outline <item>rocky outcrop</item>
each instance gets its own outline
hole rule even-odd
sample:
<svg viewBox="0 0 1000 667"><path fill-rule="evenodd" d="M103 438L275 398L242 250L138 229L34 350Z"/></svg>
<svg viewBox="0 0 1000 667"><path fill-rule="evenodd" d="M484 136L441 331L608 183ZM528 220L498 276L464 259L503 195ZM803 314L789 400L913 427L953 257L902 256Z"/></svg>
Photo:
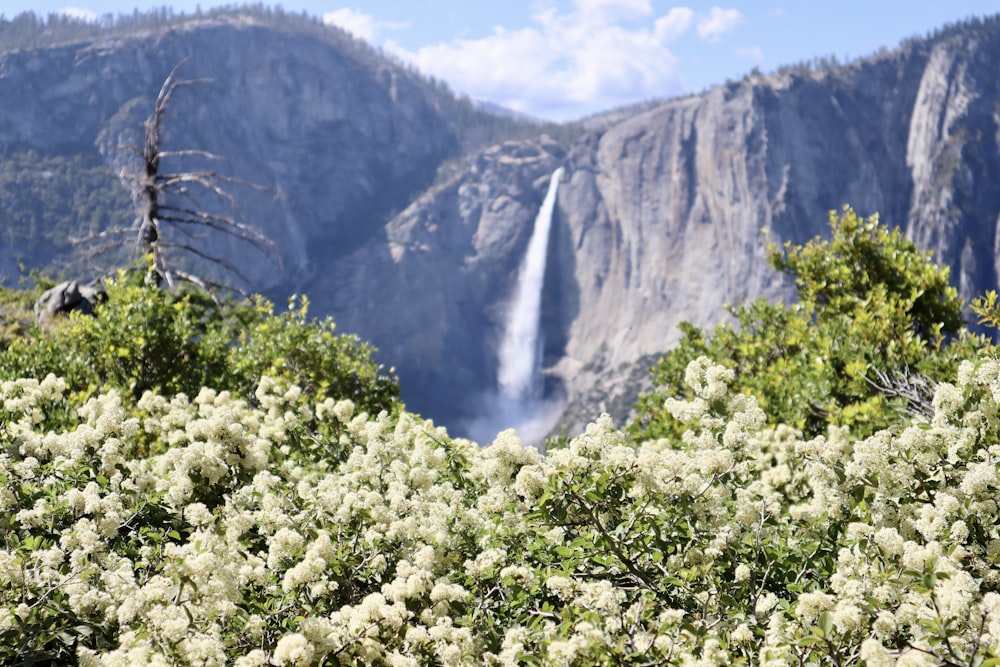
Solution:
<svg viewBox="0 0 1000 667"><path fill-rule="evenodd" d="M64 281L43 292L34 305L34 311L36 320L76 311L86 315L92 313L97 304L107 299L106 293L101 285L81 285L76 281Z"/></svg>

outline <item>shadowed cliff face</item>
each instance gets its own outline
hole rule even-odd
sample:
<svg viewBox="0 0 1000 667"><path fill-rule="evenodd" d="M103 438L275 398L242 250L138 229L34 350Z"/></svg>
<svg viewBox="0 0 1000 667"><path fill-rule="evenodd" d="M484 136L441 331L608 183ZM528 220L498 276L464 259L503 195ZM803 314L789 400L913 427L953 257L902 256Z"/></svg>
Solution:
<svg viewBox="0 0 1000 667"><path fill-rule="evenodd" d="M0 55L0 143L54 154L75 146L78 154L100 154L116 173L124 158L117 146L133 141L162 78L183 56L193 56L183 75L213 79L178 96L172 145L205 149L231 158L223 172L270 187L272 192L240 193L240 215L279 242L285 263L281 269L250 259L243 264L278 302L295 290L310 294L316 315L332 315L342 331L356 333L379 347L379 360L398 369L408 406L452 427L477 414L483 395L496 387L496 352L520 263L551 173L560 165L566 169L556 203L543 297L544 361L548 393L567 396L565 419L571 432L604 409L624 418L653 358L676 342L681 320L705 326L725 319L723 304L761 297L792 299L792 286L766 263L765 242L801 242L826 232L826 212L848 203L864 215L876 212L953 267L953 279L965 298L996 286L1000 246L997 225L1000 208L1000 93L995 72L1000 56L1000 28L995 20L830 71L755 77L651 108L587 122L594 129L570 145L544 138L512 141L459 157L456 121L404 69L383 60L359 59L327 40L235 20L192 25L171 33ZM11 276L24 247L0 245L0 274ZM445 158L456 158L448 179L434 177Z"/></svg>

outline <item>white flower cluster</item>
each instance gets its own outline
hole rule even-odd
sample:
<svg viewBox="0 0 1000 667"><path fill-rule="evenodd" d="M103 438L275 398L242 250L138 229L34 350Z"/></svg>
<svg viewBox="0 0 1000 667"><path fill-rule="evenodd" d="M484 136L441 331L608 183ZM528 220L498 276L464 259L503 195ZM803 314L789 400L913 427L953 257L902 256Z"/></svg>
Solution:
<svg viewBox="0 0 1000 667"><path fill-rule="evenodd" d="M206 388L197 397L145 395L133 409L109 392L71 413L64 384L54 378L1 383L0 517L7 536L0 550L0 634L20 639L0 648L0 661L29 660L31 645L73 640L82 665L273 665L348 664L421 665L589 665L642 660L660 664L978 664L1000 656L1000 479L1000 364L990 358L963 365L956 384L937 388L934 419L856 442L842 428L808 441L788 427L768 428L754 398L729 392L732 373L701 358L686 371L695 399L668 402L669 411L689 427L682 441L631 442L604 416L566 446L543 456L508 431L481 449L407 413L369 417L345 399L304 407L298 389L262 380L253 405Z"/></svg>

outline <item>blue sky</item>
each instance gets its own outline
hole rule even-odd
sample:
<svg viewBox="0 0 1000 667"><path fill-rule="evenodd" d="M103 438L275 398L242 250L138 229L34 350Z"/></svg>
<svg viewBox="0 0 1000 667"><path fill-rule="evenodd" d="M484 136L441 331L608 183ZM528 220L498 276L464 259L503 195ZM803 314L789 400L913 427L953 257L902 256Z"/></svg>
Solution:
<svg viewBox="0 0 1000 667"><path fill-rule="evenodd" d="M563 121L629 103L697 91L739 76L756 66L767 72L781 65L831 54L843 59L869 54L882 46L893 47L906 37L923 34L948 22L999 11L997 0L765 0L722 2L679 2L671 0L289 0L280 4L288 11L304 11L347 28L364 39L417 65L422 71L448 81L455 90L540 117ZM179 0L169 3L140 0L1 0L0 13L9 18L23 11L64 12L91 18L167 5L184 12L235 3L228 0Z"/></svg>

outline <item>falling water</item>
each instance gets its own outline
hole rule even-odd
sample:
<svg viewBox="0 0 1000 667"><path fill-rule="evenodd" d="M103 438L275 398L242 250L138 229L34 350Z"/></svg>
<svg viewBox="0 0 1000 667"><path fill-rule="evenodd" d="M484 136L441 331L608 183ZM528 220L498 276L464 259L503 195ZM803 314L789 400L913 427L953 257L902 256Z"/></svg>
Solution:
<svg viewBox="0 0 1000 667"><path fill-rule="evenodd" d="M558 168L551 176L547 193L535 220L534 229L521 267L517 289L508 318L507 327L499 349L498 383L501 397L521 403L527 400L540 397L541 351L540 320L542 292L545 274L551 223L560 179L564 169Z"/></svg>
<svg viewBox="0 0 1000 667"><path fill-rule="evenodd" d="M508 428L516 428L523 443L543 448L544 438L551 428L562 406L560 398L547 400L543 397L541 372L542 344L540 329L542 291L544 283L550 231L559 182L564 170L560 167L551 176L548 191L536 218L534 227L520 271L518 283L507 319L507 324L498 354L498 388L483 397L482 412L466 424L466 429L472 439L485 444L490 443L499 431Z"/></svg>

